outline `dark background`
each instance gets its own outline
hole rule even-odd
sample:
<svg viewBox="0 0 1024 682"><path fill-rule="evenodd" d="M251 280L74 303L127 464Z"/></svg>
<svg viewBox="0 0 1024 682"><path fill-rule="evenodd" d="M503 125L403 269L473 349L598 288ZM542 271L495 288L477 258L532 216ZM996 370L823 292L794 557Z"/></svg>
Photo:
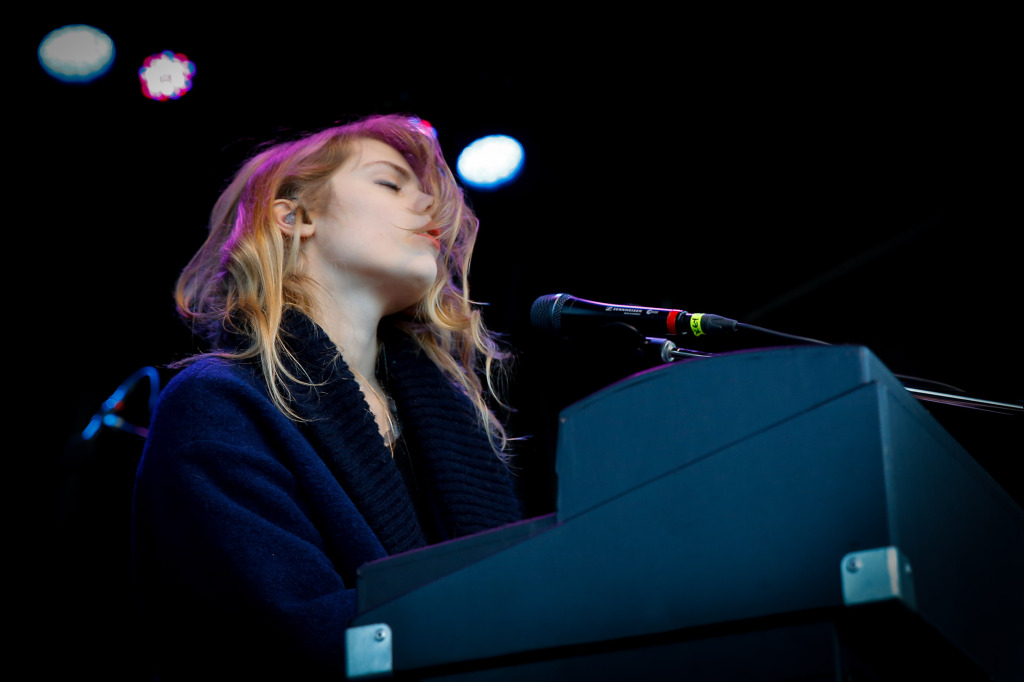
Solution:
<svg viewBox="0 0 1024 682"><path fill-rule="evenodd" d="M13 363L31 397L39 456L60 462L104 399L139 367L167 363L193 349L170 296L176 274L204 238L206 216L223 184L256 143L371 113L409 112L433 123L452 165L460 148L481 134L505 133L523 142L527 161L519 183L494 193L466 190L482 224L471 280L473 298L489 303L485 319L519 351L518 372L511 388L514 433L533 436L520 446L524 491L537 514L551 509L557 413L569 403L646 365L607 337L556 339L530 327L529 308L538 295L563 292L590 299L719 314L753 325L823 341L867 345L894 373L943 382L975 397L1021 401L1018 329L1020 226L1012 173L1018 161L1008 57L998 17L800 17L688 17L669 24L654 17L589 19L561 24L513 14L499 19L506 31L495 35L492 22L445 19L425 9L422 16L378 20L322 11L307 17L160 20L53 13L22 26L16 59L29 96L15 100L16 126L8 127L10 149L20 148L8 207L29 224L12 246ZM113 71L90 86L67 86L49 79L35 61L35 47L49 29L74 22L91 22L112 36L119 50ZM1019 455L1020 420L991 415L935 408L958 438L993 471ZM180 100L158 103L141 97L136 72L142 58L165 49L183 53L197 65L193 91ZM731 337L690 344L710 353L790 342L745 330Z"/></svg>
<svg viewBox="0 0 1024 682"><path fill-rule="evenodd" d="M518 459L528 514L554 510L557 413L574 401L651 364L611 335L561 340L531 327L528 310L538 296L562 292L593 300L713 313L786 334L869 347L894 373L941 382L972 397L1021 402L1019 152L1018 73L1000 15L797 13L722 11L722 16L600 15L592 11L562 20L508 9L448 18L435 8L356 13L299 6L212 19L205 8L164 6L145 18L136 12L27 11L8 42L15 85L7 93L8 323L9 433L4 450L44 467L35 476L12 478L32 517L70 521L60 534L31 532L29 571L57 575L42 591L60 601L60 610L35 609L43 639L81 644L62 658L75 669L110 670L136 637L122 602L127 581L126 513L139 437L111 430L85 444L79 435L117 386L143 366L160 367L194 348L170 298L176 275L204 238L206 217L222 186L256 143L372 113L407 112L434 124L451 164L463 146L482 134L509 133L525 146L526 165L519 183L497 192L466 191L482 225L471 277L473 298L488 303L485 320L518 351L518 369L510 389L513 434L526 435ZM1021 417L927 404L928 409L1009 491L1021 498ZM119 49L113 71L90 86L67 86L47 78L35 59L37 43L54 27L87 22L108 32ZM165 50L183 53L197 65L193 90L181 100L159 103L141 97L136 72L144 57ZM727 338L692 340L688 347L713 353L793 342L746 329Z"/></svg>

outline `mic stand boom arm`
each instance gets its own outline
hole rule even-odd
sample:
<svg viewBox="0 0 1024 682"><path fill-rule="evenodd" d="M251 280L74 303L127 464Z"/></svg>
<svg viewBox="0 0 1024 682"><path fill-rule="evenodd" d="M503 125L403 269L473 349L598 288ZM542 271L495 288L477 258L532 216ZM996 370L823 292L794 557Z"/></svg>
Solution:
<svg viewBox="0 0 1024 682"><path fill-rule="evenodd" d="M1006 414L1024 414L1024 404L995 401L908 387L903 387L919 400ZM664 338L646 337L646 343L660 348L659 354L662 361L666 363L675 361L680 358L691 358L712 357L717 354L680 348L673 341Z"/></svg>
<svg viewBox="0 0 1024 682"><path fill-rule="evenodd" d="M967 396L959 396L938 392L907 387L906 390L920 400L927 402L934 402L987 411L1019 415L1024 414L1024 404L1019 404L975 398Z"/></svg>

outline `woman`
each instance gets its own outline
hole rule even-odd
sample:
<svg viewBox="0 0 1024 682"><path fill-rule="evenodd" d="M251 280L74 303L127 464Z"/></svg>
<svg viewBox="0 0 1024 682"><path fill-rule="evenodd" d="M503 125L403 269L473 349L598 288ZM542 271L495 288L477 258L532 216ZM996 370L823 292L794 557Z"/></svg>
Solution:
<svg viewBox="0 0 1024 682"><path fill-rule="evenodd" d="M356 570L368 561L520 520L521 512L509 472L508 437L493 409L506 357L469 298L467 278L477 225L428 125L410 116L374 116L265 149L245 163L213 208L208 239L179 276L175 297L180 315L211 345L208 351L178 363L182 369L161 393L137 475L134 509L133 548L139 601L160 679L344 678L344 632L355 611Z"/></svg>

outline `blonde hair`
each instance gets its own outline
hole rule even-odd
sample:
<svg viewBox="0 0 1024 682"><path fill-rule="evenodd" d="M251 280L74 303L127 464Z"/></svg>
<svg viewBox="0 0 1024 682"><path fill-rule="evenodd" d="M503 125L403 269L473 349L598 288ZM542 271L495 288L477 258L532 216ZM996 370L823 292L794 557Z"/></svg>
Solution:
<svg viewBox="0 0 1024 682"><path fill-rule="evenodd" d="M296 220L306 220L310 211L322 211L330 200L328 179L349 156L355 140L369 138L386 143L404 155L426 192L435 198L430 210L442 243L438 276L425 297L407 315L395 316L395 326L412 338L431 360L473 401L479 420L498 456L506 460L509 437L490 405L507 408L501 397L510 354L499 345L497 336L486 328L477 305L469 297L468 275L479 224L445 160L432 127L415 117L402 115L375 115L265 148L243 164L212 209L207 239L180 274L175 291L176 309L197 335L205 337L213 349L174 363L180 367L206 354L238 359L258 359L273 402L287 416L298 421L285 380L304 383L289 371L290 352L282 336L282 318L290 308L310 316L313 311L312 281L301 272L299 231L286 238L277 227L271 208L276 199L289 199L297 203ZM243 336L249 343L236 349L221 348L216 340L225 332Z"/></svg>

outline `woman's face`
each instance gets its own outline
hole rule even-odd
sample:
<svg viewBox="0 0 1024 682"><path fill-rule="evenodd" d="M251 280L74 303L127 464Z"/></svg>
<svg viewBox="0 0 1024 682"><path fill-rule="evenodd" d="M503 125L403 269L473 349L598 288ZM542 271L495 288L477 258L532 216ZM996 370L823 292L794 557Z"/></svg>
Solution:
<svg viewBox="0 0 1024 682"><path fill-rule="evenodd" d="M437 278L440 244L429 211L434 199L424 192L410 166L399 152L387 144L371 139L360 139L354 142L351 156L332 176L328 184L331 195L327 211L312 214L314 232L306 247L306 254L313 269L312 274L320 284L339 292L367 291L384 302L384 315L398 312L418 302Z"/></svg>

